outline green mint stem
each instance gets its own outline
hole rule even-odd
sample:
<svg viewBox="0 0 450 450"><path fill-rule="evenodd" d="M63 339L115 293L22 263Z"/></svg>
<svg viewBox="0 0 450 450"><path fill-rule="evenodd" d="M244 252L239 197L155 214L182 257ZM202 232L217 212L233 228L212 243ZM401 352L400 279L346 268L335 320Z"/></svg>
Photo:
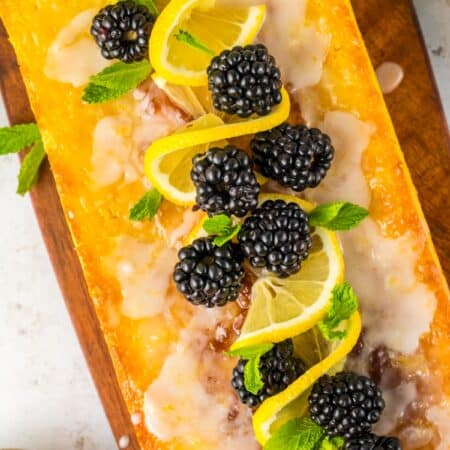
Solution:
<svg viewBox="0 0 450 450"><path fill-rule="evenodd" d="M204 52L211 56L215 56L215 53L209 48L205 45L197 38L185 30L179 29L177 35L176 33L175 38L179 41L184 43L191 47Z"/></svg>

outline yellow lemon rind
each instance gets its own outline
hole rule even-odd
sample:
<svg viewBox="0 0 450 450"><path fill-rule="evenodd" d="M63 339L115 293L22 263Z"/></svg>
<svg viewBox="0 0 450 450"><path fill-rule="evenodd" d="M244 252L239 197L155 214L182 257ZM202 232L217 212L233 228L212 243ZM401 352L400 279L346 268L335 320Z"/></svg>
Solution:
<svg viewBox="0 0 450 450"><path fill-rule="evenodd" d="M174 66L168 62L168 56L169 50L167 44L169 38L184 15L189 14L189 10L192 9L199 0L172 0L163 10L156 21L153 28L149 46L150 61L157 72L169 82L180 85L197 86L202 86L208 83L206 69L200 72L192 70L184 69ZM251 26L244 26L234 45L244 46L250 44L254 39L258 33L264 21L266 10L265 5L249 6L249 13L247 23L251 23Z"/></svg>
<svg viewBox="0 0 450 450"><path fill-rule="evenodd" d="M166 155L172 152L188 148L226 140L231 138L255 133L275 127L286 120L288 118L290 109L290 100L287 92L283 87L282 92L282 102L274 110L270 115L256 118L241 122L226 124L219 124L203 129L187 129L158 140L151 144L145 154L145 171L146 175L151 182L164 196L168 200L175 204L182 206L191 206L195 204L195 194L191 193L191 196L179 195L167 188L167 184L158 176L159 172L157 169L157 160ZM216 116L212 114L207 114L203 118L207 117L220 119Z"/></svg>
<svg viewBox="0 0 450 450"><path fill-rule="evenodd" d="M348 321L347 336L341 341L336 349L320 362L309 369L297 380L285 390L278 394L266 400L258 409L253 416L253 424L257 440L263 446L270 437L270 428L277 415L285 406L298 397L314 384L318 378L333 368L337 363L345 358L351 351L357 343L361 330L361 320L359 312L355 312Z"/></svg>
<svg viewBox="0 0 450 450"><path fill-rule="evenodd" d="M304 320L295 324L295 318L288 322L284 322L278 325L274 325L269 328L241 335L231 348L233 350L249 346L270 342L280 342L290 337L298 335L314 327L316 323L324 317L329 306L329 301L333 289L335 285L344 281L344 261L340 245L335 233L327 230L318 228L316 231L321 237L325 250L329 248L328 255L333 255L334 259L330 262L330 266L333 270L333 274L329 276L328 286L322 293L319 301L320 307ZM261 194L260 199L260 203L269 200L274 200L281 199L287 202L295 202L308 213L315 207L315 205L302 199L284 194ZM291 321L294 325L288 325Z"/></svg>
<svg viewBox="0 0 450 450"><path fill-rule="evenodd" d="M314 327L325 315L329 306L329 302L333 288L338 284L344 281L344 264L341 250L332 252L335 256L333 267L334 275L328 284L328 288L322 292L318 301L320 307L308 316L308 318L300 322L296 323L296 319L276 325L271 326L269 329L265 329L247 334L242 334L232 346L230 350L234 350L263 343L267 343L280 342L286 339L300 334ZM325 246L339 250L339 243L334 233L323 233L328 238L322 240ZM294 325L289 325L290 321ZM317 302L313 305L317 306Z"/></svg>

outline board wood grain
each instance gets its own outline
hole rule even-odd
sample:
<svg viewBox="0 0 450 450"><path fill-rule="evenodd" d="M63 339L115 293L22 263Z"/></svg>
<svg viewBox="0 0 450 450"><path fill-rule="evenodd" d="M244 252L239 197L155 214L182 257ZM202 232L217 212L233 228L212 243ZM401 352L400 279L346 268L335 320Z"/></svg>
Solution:
<svg viewBox="0 0 450 450"><path fill-rule="evenodd" d="M395 61L404 68L406 76L399 88L385 97L426 216L447 278L450 274L450 215L446 213L450 191L450 145L447 125L413 7L409 0L352 0L355 12L375 67L385 61ZM39 182L30 194L43 236L76 332L116 439L123 435L130 436L129 449L135 450L139 448L127 410L121 395L107 347L88 292L79 261L68 230L51 171L46 163L43 168ZM33 122L33 116L13 50L8 41L6 32L0 21L0 85L11 124Z"/></svg>

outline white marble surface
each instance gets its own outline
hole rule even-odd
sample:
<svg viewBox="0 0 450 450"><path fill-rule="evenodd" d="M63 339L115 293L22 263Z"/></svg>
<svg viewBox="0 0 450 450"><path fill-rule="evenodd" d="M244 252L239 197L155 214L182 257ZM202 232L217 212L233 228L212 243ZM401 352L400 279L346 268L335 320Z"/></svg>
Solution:
<svg viewBox="0 0 450 450"><path fill-rule="evenodd" d="M0 234L3 238L0 253L0 290L2 298L0 305L0 365L0 448L24 448L32 450L109 450L117 448L85 363L61 296L28 198L18 197L14 192L19 165L15 156L5 156L0 159ZM450 117L450 65L449 61L450 21L450 0L415 0L448 117ZM0 126L6 125L5 112L0 104Z"/></svg>

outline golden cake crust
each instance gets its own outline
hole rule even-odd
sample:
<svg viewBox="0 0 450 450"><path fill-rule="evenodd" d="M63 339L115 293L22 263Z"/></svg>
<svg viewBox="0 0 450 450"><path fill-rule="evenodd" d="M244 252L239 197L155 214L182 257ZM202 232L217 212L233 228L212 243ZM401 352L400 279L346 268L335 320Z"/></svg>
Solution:
<svg viewBox="0 0 450 450"><path fill-rule="evenodd" d="M108 344L120 385L130 413L142 409L145 391L163 364L164 345L155 352L144 343L148 330L158 325L151 319L132 320L117 314L122 298L118 283L105 270L101 259L111 248L110 236L127 234L150 242L156 231L151 223L137 229L126 219L131 202L142 195L144 189L140 183L133 183L121 188L119 197L117 187L94 190L90 189L87 169L90 165L93 131L96 123L103 117L119 113L124 104L120 100L101 105L86 105L81 102L82 89L47 78L43 71L48 49L58 32L79 13L90 8L98 9L107 2L100 0L75 0L68 2L53 0L1 0L0 13L15 49L34 113L42 133L59 194L105 337ZM416 269L417 278L425 283L438 299L438 305L430 333L423 338L422 346L434 368L442 377L446 394L450 396L450 305L448 288L437 258L420 205L352 11L349 0L335 0L335 8L329 8L329 0L309 0L308 20L320 19L332 33L330 52L325 65L335 87L334 94L341 110L356 112L362 120L376 124L377 131L364 155L364 170L366 178L371 181L371 215L378 222L386 236L395 237L407 231L424 244ZM168 447L154 439L141 422L136 428L139 441L143 449L161 448L182 448L181 444ZM183 212L181 208L164 203L160 216L168 222ZM315 88L324 100L325 108L327 95L322 85ZM345 83L340 79L343 69L351 67ZM172 336L166 336L168 343Z"/></svg>

